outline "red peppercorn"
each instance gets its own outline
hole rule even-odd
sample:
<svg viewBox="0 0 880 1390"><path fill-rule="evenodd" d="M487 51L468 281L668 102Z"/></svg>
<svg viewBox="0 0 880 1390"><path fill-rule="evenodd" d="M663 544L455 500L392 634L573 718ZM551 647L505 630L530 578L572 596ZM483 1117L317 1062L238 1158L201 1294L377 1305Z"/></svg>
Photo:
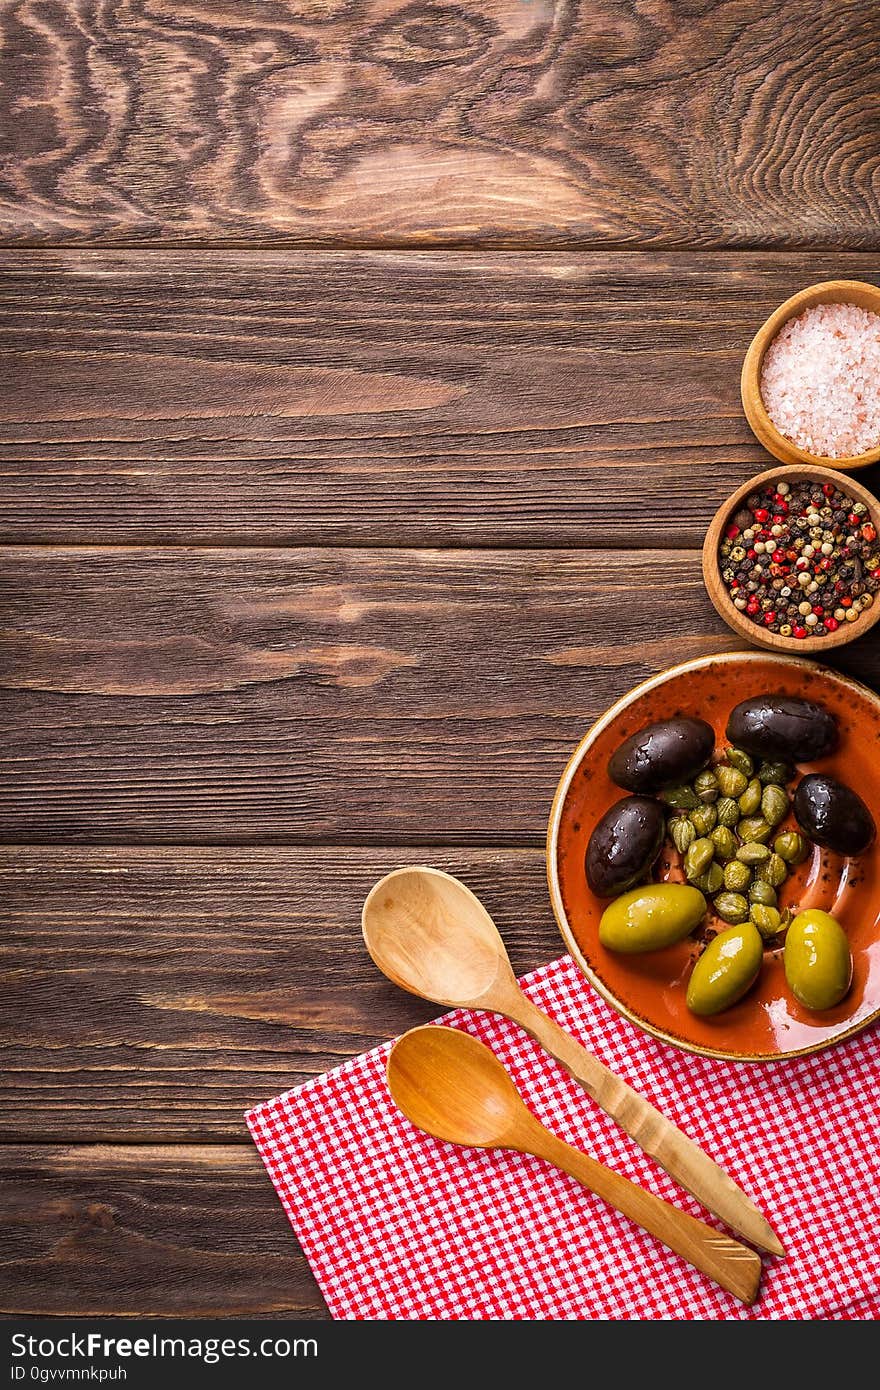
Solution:
<svg viewBox="0 0 880 1390"><path fill-rule="evenodd" d="M764 508L760 508L754 511L754 518L762 525L768 521L770 514L768 510Z"/></svg>
<svg viewBox="0 0 880 1390"><path fill-rule="evenodd" d="M740 528L734 524L730 524L725 531L726 538L731 539L735 539L740 533Z"/></svg>
<svg viewBox="0 0 880 1390"><path fill-rule="evenodd" d="M771 610L764 614L763 620L765 625L769 627L777 620L777 612Z"/></svg>
<svg viewBox="0 0 880 1390"><path fill-rule="evenodd" d="M820 571L828 573L833 567L833 560L829 557L825 557L820 563Z"/></svg>
<svg viewBox="0 0 880 1390"><path fill-rule="evenodd" d="M821 616L824 612L823 606L819 605L814 605L812 609L813 614L817 616Z"/></svg>
<svg viewBox="0 0 880 1390"><path fill-rule="evenodd" d="M757 559L757 552L753 548L749 548L747 552L747 557L752 560Z"/></svg>
<svg viewBox="0 0 880 1390"><path fill-rule="evenodd" d="M822 488L823 493L828 497L832 496L835 491L835 484L826 481Z"/></svg>
<svg viewBox="0 0 880 1390"><path fill-rule="evenodd" d="M807 635L807 629L802 626L794 626L793 633L794 637L800 640L805 638Z"/></svg>
<svg viewBox="0 0 880 1390"><path fill-rule="evenodd" d="M856 513L853 512L848 515L848 522L853 526L857 526L860 524L861 520L860 516Z"/></svg>
<svg viewBox="0 0 880 1390"><path fill-rule="evenodd" d="M848 608L852 606L853 600L850 595L844 595L841 599L841 604L844 608Z"/></svg>
<svg viewBox="0 0 880 1390"><path fill-rule="evenodd" d="M756 615L759 611L759 603L755 600L753 600L748 603L746 611L751 616Z"/></svg>
<svg viewBox="0 0 880 1390"><path fill-rule="evenodd" d="M876 540L877 536L877 532L875 528L870 522L861 527L861 535L865 541L872 542Z"/></svg>
<svg viewBox="0 0 880 1390"><path fill-rule="evenodd" d="M785 558L790 562L795 562L797 558L797 553L794 549L790 549L785 552Z"/></svg>
<svg viewBox="0 0 880 1390"><path fill-rule="evenodd" d="M839 623L834 617L828 617L825 621L825 626L828 632L832 633L839 628Z"/></svg>
<svg viewBox="0 0 880 1390"><path fill-rule="evenodd" d="M772 556L773 562L780 565L784 563L786 557L785 552L781 550L777 550Z"/></svg>

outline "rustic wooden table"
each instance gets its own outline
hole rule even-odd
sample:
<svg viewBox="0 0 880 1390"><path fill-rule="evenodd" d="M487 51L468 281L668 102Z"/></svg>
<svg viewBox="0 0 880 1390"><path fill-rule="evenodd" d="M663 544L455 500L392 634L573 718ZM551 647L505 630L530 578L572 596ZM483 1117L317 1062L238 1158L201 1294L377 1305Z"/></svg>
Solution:
<svg viewBox="0 0 880 1390"><path fill-rule="evenodd" d="M870 0L827 7L723 0L687 5L503 0L450 3L159 5L20 0L3 18L1 515L4 575L2 718L9 742L2 790L4 1251L0 1305L8 1313L327 1315L322 1300L245 1132L242 1110L436 1013L380 979L360 946L359 905L373 878L402 862L429 861L463 875L496 914L520 971L561 953L544 886L542 839L553 787L575 740L613 698L668 663L737 645L715 616L701 586L698 547L713 508L766 460L739 412L738 371L746 342L770 309L800 286L835 275L880 279L878 12ZM839 663L868 681L880 679L880 639L849 649Z"/></svg>

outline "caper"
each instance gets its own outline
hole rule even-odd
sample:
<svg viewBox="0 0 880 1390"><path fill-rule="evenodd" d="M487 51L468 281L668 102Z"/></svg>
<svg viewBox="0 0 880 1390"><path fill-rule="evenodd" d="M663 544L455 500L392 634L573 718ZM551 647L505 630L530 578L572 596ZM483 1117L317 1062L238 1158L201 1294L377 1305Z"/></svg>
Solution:
<svg viewBox="0 0 880 1390"><path fill-rule="evenodd" d="M660 794L661 799L668 805L678 810L691 811L701 804L696 794L690 786L682 785L663 790Z"/></svg>
<svg viewBox="0 0 880 1390"><path fill-rule="evenodd" d="M732 797L722 796L715 805L717 817L717 823L728 828L735 828L740 818L738 803Z"/></svg>
<svg viewBox="0 0 880 1390"><path fill-rule="evenodd" d="M714 805L702 804L689 813L689 818L699 836L707 836L714 828L717 821L717 813Z"/></svg>
<svg viewBox="0 0 880 1390"><path fill-rule="evenodd" d="M748 777L737 768L723 765L717 767L715 771L716 778L721 792L724 797L736 798L744 792L748 784Z"/></svg>
<svg viewBox="0 0 880 1390"><path fill-rule="evenodd" d="M678 816L669 822L669 833L677 850L683 855L697 837L696 829L686 816Z"/></svg>
<svg viewBox="0 0 880 1390"><path fill-rule="evenodd" d="M803 862L808 856L810 851L809 843L803 836L796 832L786 832L776 837L774 844L774 851L789 865L796 866Z"/></svg>
<svg viewBox="0 0 880 1390"><path fill-rule="evenodd" d="M761 800L761 813L770 826L774 827L782 821L788 813L789 807L789 799L788 794L782 786L772 783L765 786Z"/></svg>
<svg viewBox="0 0 880 1390"><path fill-rule="evenodd" d="M752 778L738 798L740 810L743 816L752 816L757 812L761 804L762 790L761 784L757 778Z"/></svg>
<svg viewBox="0 0 880 1390"><path fill-rule="evenodd" d="M752 871L746 864L735 858L725 866L723 873L724 885L727 890L734 892L745 892L752 880Z"/></svg>
<svg viewBox="0 0 880 1390"><path fill-rule="evenodd" d="M758 904L753 904L751 911L751 920L765 940L774 936L780 931L781 915L775 907Z"/></svg>
<svg viewBox="0 0 880 1390"><path fill-rule="evenodd" d="M723 863L734 858L738 846L736 838L730 828L719 826L712 831L710 837L715 847L716 857Z"/></svg>
<svg viewBox="0 0 880 1390"><path fill-rule="evenodd" d="M718 894L714 901L714 910L722 919L732 925L741 924L749 919L749 905L747 899L741 894L729 891L725 891Z"/></svg>
<svg viewBox="0 0 880 1390"><path fill-rule="evenodd" d="M764 906L777 907L777 893L773 886L760 878L756 878L749 888L748 895L750 902Z"/></svg>
<svg viewBox="0 0 880 1390"><path fill-rule="evenodd" d="M741 820L737 828L737 832L742 840L746 842L754 842L762 844L766 844L772 832L771 827L761 815L752 817L746 817Z"/></svg>
<svg viewBox="0 0 880 1390"><path fill-rule="evenodd" d="M702 801L706 803L712 803L717 800L719 793L719 785L714 772L709 769L705 769L694 779L693 789Z"/></svg>
<svg viewBox="0 0 880 1390"><path fill-rule="evenodd" d="M758 865L756 872L757 878L777 888L785 881L788 871L784 860L774 852L765 861Z"/></svg>
<svg viewBox="0 0 880 1390"><path fill-rule="evenodd" d="M755 841L747 841L738 848L736 857L742 863L750 866L759 865L770 857L771 852L767 846Z"/></svg>
<svg viewBox="0 0 880 1390"><path fill-rule="evenodd" d="M794 773L790 766L781 762L764 762L759 766L758 777L762 784L767 785L772 783L783 787L793 780Z"/></svg>
<svg viewBox="0 0 880 1390"><path fill-rule="evenodd" d="M713 861L705 872L693 881L693 886L697 887L703 894L710 897L719 892L723 885L723 872L720 865Z"/></svg>
<svg viewBox="0 0 880 1390"><path fill-rule="evenodd" d="M735 747L730 747L726 753L727 762L734 768L744 775L747 780L753 776L754 772L754 764L750 755L743 750Z"/></svg>
<svg viewBox="0 0 880 1390"><path fill-rule="evenodd" d="M688 879L692 881L697 878L708 869L714 858L714 846L711 840L707 838L699 838L692 842L685 855L685 872Z"/></svg>

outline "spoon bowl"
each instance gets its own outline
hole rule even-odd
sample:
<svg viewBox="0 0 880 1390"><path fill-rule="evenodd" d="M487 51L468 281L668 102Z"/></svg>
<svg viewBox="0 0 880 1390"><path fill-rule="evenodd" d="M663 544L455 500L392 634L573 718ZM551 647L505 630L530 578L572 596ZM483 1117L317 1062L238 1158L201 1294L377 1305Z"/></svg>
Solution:
<svg viewBox="0 0 880 1390"><path fill-rule="evenodd" d="M748 1305L755 1301L762 1267L758 1254L627 1180L552 1134L529 1110L502 1064L483 1043L460 1029L428 1025L413 1030L395 1042L387 1062L388 1087L397 1106L417 1128L443 1141L468 1147L514 1150L540 1158L560 1168Z"/></svg>
<svg viewBox="0 0 880 1390"><path fill-rule="evenodd" d="M520 1025L570 1072L604 1111L672 1176L732 1226L772 1254L782 1255L782 1246L763 1215L733 1180L675 1125L571 1037L521 990L498 930L483 905L463 883L442 871L422 866L399 869L379 880L366 898L362 916L363 935L370 957L387 978L407 991L446 1006L479 1008L498 1013ZM423 1104L427 1131L451 1142L488 1146L501 1141L483 1122L503 1123L498 1105L487 1101L487 1077L501 1090L497 1073L470 1067L482 1109L481 1118L468 1117L470 1139L438 1126L448 1124L447 1093L428 1086L423 1073L416 1078L414 1043L402 1053L411 1071L408 1084L401 1072L401 1108L410 1115L409 1105ZM464 1124L469 1100L457 1079L449 1084L453 1102L461 1090L461 1105L453 1112ZM448 1050L461 1045L442 1036L443 1030L428 1030L442 1035L421 1046ZM515 1091L502 1093L520 1105L520 1121L532 1120ZM396 1044L392 1059L405 1042Z"/></svg>
<svg viewBox="0 0 880 1390"><path fill-rule="evenodd" d="M490 1050L470 1035L450 1028L429 1026L411 1031L396 1043L390 1054L387 1071L389 1088L396 1105L420 1129L444 1141L471 1147L503 1147L513 1136L516 1126L528 1113L506 1070Z"/></svg>
<svg viewBox="0 0 880 1390"><path fill-rule="evenodd" d="M387 977L407 991L451 1007L471 1006L486 995L501 977L512 983L513 973L499 932L485 908L462 882L440 871L422 866L395 870L376 883L364 903L362 918L363 937L372 960Z"/></svg>

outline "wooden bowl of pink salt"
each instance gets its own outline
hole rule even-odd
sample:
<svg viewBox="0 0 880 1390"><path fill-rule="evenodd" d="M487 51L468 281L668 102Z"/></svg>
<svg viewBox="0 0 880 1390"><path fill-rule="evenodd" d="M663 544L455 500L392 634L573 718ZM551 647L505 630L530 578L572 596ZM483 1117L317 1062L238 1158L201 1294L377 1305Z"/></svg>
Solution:
<svg viewBox="0 0 880 1390"><path fill-rule="evenodd" d="M841 280L819 283L792 296L771 315L753 339L744 360L741 382L743 407L752 430L767 450L784 463L825 464L840 470L854 470L880 461L880 288L866 282Z"/></svg>

